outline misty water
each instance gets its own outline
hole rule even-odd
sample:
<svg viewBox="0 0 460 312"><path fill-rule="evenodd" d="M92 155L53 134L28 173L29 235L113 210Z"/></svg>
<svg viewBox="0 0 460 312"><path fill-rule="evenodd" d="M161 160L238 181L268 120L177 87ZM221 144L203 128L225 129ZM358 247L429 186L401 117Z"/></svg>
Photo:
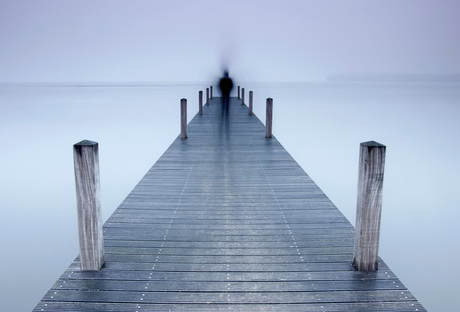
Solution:
<svg viewBox="0 0 460 312"><path fill-rule="evenodd" d="M459 290L456 280L460 279L456 261L460 257L459 244L460 231L457 222L460 216L460 208L458 179L460 172L458 137L460 133L460 83L396 82L351 83L347 82L325 82L319 83L262 84L254 83L241 84L247 91L254 90L254 112L264 122L265 116L265 98L274 98L273 134L350 221L355 222L359 143L374 140L387 146L380 255L401 280L429 311L454 311L454 299ZM78 254L76 205L73 166L72 145L84 139L99 141L103 219L107 219L142 177L180 133L180 98L187 98L189 121L198 112L198 90L205 90L206 85L128 84L31 84L25 85L3 84L0 88L0 165L1 179L0 192L1 304L5 311L30 311Z"/></svg>

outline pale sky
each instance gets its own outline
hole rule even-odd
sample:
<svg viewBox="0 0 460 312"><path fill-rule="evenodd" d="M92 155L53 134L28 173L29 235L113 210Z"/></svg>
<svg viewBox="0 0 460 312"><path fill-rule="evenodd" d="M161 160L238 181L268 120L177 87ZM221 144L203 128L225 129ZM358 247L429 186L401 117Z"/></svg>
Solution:
<svg viewBox="0 0 460 312"><path fill-rule="evenodd" d="M158 1L146 0L124 1L0 0L0 82L151 82L206 81L219 74L223 63L228 61L231 73L241 79L261 81L323 81L330 73L460 73L460 0L409 0L361 1L339 0L254 1L176 0Z"/></svg>

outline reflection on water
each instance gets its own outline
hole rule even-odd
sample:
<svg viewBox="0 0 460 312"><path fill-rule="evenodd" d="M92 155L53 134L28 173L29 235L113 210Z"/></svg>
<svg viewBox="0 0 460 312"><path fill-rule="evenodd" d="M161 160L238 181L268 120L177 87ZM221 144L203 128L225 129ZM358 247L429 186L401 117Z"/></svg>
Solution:
<svg viewBox="0 0 460 312"><path fill-rule="evenodd" d="M455 222L459 217L458 183L460 151L456 144L460 130L460 89L458 84L396 83L312 83L277 85L248 84L242 87L254 91L254 113L265 122L265 98L274 98L273 132L276 137L352 223L354 223L359 143L371 140L387 145L387 153L383 200L383 213L380 255L428 310L444 311L453 310L447 306L457 287L447 282L460 278L460 274L443 268L454 267L460 252L452 247L458 245L459 230ZM72 145L84 139L96 140L100 145L101 187L103 218L107 219L134 186L180 133L180 98L188 98L189 120L198 112L198 90L205 90L206 86L107 85L70 86L54 85L0 86L0 142L3 147L0 159L1 184L0 241L3 250L1 270L1 301L6 310L31 310L78 253ZM442 257L445 263L437 264Z"/></svg>

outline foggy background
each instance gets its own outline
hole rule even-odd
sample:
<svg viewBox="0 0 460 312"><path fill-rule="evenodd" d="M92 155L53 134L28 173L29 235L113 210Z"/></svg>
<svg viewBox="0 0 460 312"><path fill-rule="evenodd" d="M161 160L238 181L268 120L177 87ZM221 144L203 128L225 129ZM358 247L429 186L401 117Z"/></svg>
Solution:
<svg viewBox="0 0 460 312"><path fill-rule="evenodd" d="M373 1L310 1L306 0L230 1L138 1L16 1L0 0L0 38L2 45L0 52L0 82L94 82L125 81L146 82L208 81L226 61L231 65L231 74L241 80L270 81L311 81L324 80L331 73L456 73L460 71L458 34L460 5L459 1L399 0Z"/></svg>
<svg viewBox="0 0 460 312"><path fill-rule="evenodd" d="M197 92L215 82L226 65L235 83L254 91L257 116L264 121L263 103L266 97L274 97L274 134L291 154L354 225L359 143L373 139L388 146L383 199L382 233L380 255L408 288L429 311L453 311L453 300L460 289L456 282L460 275L457 268L460 207L457 181L460 173L458 139L460 93L458 79L460 71L460 3L456 1L234 1L230 2L206 1L10 1L0 0L0 140L1 146L0 223L1 263L0 300L7 311L31 310L78 253L71 145L83 139L91 139L100 142L102 205L105 220L179 133L179 98L189 98L189 120L196 112ZM355 80L379 81L378 85Z"/></svg>

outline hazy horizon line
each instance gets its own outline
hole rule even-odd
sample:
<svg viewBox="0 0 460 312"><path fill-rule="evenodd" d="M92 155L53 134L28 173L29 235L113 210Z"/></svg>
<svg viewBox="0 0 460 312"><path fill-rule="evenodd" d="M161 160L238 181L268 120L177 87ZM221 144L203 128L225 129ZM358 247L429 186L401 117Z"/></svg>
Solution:
<svg viewBox="0 0 460 312"><path fill-rule="evenodd" d="M460 82L460 72L444 73L402 73L366 72L339 72L327 75L325 79L309 80L277 80L241 81L232 77L237 84L268 85L313 84L317 83L354 82L376 83L383 82L431 82L435 83L440 82ZM173 86L205 86L210 85L209 82L203 81L158 80L148 81L130 81L126 80L98 81L75 81L70 80L66 81L0 81L0 86L4 87L9 85L16 86L37 86L58 87L69 86L76 87L80 86L85 87L99 87L110 86L130 87ZM217 85L217 80L214 84Z"/></svg>

